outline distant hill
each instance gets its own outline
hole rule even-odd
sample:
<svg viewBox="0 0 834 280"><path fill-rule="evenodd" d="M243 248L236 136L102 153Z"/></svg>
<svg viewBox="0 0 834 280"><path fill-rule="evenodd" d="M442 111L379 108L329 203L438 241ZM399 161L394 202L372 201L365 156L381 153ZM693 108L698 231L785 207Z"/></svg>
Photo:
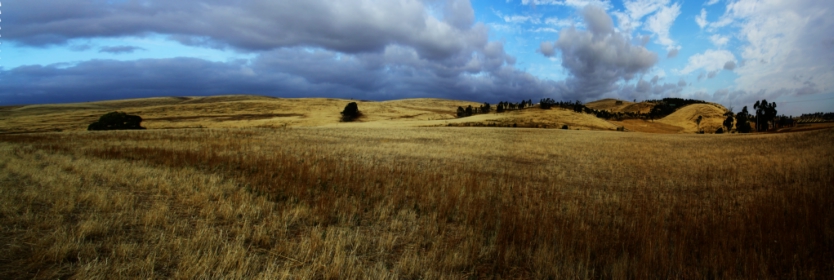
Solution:
<svg viewBox="0 0 834 280"><path fill-rule="evenodd" d="M678 109L673 113L657 121L659 122L683 128L682 133L693 133L697 132L698 126L695 121L699 116L703 117L699 127L706 133L713 133L719 128L723 126L723 122L725 118L723 114L728 110L719 104L707 103L703 104L691 104Z"/></svg>
<svg viewBox="0 0 834 280"><path fill-rule="evenodd" d="M252 95L226 95L203 97L165 97L117 100L82 103L29 105L25 106L0 107L0 132L10 133L46 131L81 131L104 114L115 110L143 117L142 125L148 129L261 127L269 128L288 127L428 127L451 126L558 128L567 125L569 129L594 130L614 130L621 125L630 130L657 133L693 133L698 130L694 120L699 115L703 116L702 128L709 133L721 126L725 109L721 105L705 103L685 106L664 118L654 122L635 119L618 122L598 118L591 114L575 112L569 109L555 107L545 110L535 107L496 113L494 103L492 113L456 118L457 107L478 106L482 103L467 101L427 98L381 101L363 101L328 98L280 98ZM650 102L634 102L612 99L605 99L585 104L589 108L614 112L649 112L654 104ZM356 102L363 116L353 123L340 122L340 113L349 102Z"/></svg>
<svg viewBox="0 0 834 280"><path fill-rule="evenodd" d="M590 102L585 104L586 107L597 110L606 110L611 112L634 113L640 113L642 114L650 112L654 105L653 103L645 102L640 102L636 103L634 102L615 99L604 99L596 101Z"/></svg>

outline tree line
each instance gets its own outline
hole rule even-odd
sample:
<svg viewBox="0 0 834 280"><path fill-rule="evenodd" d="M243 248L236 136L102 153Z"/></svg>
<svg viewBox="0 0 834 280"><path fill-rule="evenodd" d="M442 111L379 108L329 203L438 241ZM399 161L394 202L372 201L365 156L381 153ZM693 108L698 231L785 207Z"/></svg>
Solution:
<svg viewBox="0 0 834 280"><path fill-rule="evenodd" d="M733 115L732 108L723 115L726 116L723 124L727 131L730 132L735 121L737 133L749 133L755 131L763 131L796 125L796 121L791 117L777 114L776 103L774 102L770 103L765 99L754 103L755 114L751 114L745 105L740 112Z"/></svg>
<svg viewBox="0 0 834 280"><path fill-rule="evenodd" d="M465 108L461 106L458 107L456 113L457 117L466 117L478 114L484 114L488 113L492 111L492 107L487 101L478 107L473 107L470 105ZM533 105L531 100L522 100L521 102L513 103L505 101L501 101L496 105L495 110L498 114L509 110L518 110L530 107Z"/></svg>

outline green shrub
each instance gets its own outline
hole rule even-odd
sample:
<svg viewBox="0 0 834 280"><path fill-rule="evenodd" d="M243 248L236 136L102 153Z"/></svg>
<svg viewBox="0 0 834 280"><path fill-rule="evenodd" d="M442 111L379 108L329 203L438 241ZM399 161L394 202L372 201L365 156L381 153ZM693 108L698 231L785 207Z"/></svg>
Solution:
<svg viewBox="0 0 834 280"><path fill-rule="evenodd" d="M139 116L127 114L123 112L110 112L100 117L98 121L93 123L88 126L88 131L99 130L117 130L140 129L146 129L140 125L143 119Z"/></svg>

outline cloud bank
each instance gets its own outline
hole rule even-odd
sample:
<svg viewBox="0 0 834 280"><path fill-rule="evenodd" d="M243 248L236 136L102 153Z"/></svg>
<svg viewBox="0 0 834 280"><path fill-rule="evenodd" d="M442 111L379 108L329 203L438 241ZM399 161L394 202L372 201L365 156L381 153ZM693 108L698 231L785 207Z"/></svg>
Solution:
<svg viewBox="0 0 834 280"><path fill-rule="evenodd" d="M628 82L648 72L658 61L658 56L641 45L632 44L629 35L615 30L612 19L602 8L595 6L588 6L581 11L588 30L579 30L574 27L562 29L557 40L553 43L543 42L540 47L539 51L546 56L553 55L557 49L561 55L561 66L569 71L569 77L559 84L559 95L567 99L587 100L599 98L608 95L614 95L626 98L645 98L652 94L662 94L671 91L679 92L677 84L657 85L656 80L652 83L646 82L641 78L637 80L635 85L622 84Z"/></svg>
<svg viewBox="0 0 834 280"><path fill-rule="evenodd" d="M19 103L34 103L167 95L205 95L229 93L247 93L286 96L332 96L371 99L387 99L411 97L437 97L490 101L538 98L555 92L556 82L539 79L514 67L515 58L506 53L502 41L488 41L488 27L474 20L474 11L469 0L428 1L400 0L378 1L365 0L251 1L188 0L176 1L66 1L29 0L11 2L17 11L6 16L5 34L14 44L37 47L66 46L74 41L101 38L138 37L157 33L185 45L223 49L252 54L256 57L247 61L213 62L195 58L151 59L124 62L104 60L84 61L71 65L39 65L0 70L0 78L7 82L0 84L0 100L15 100ZM131 46L101 47L100 52L119 54L142 50ZM56 99L43 99L53 95L60 96ZM54 9L41 9L48 5Z"/></svg>

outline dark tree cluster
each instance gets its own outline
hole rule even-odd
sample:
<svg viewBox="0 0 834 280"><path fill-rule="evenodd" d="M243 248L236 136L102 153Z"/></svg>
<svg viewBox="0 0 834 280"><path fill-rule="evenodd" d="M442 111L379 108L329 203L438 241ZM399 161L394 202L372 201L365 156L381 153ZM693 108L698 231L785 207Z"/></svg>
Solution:
<svg viewBox="0 0 834 280"><path fill-rule="evenodd" d="M756 110L756 115L755 119L756 123L756 131L767 131L768 129L775 128L775 118L777 117L776 102L768 103L766 99L761 100L763 101L756 101L754 105L754 109Z"/></svg>
<svg viewBox="0 0 834 280"><path fill-rule="evenodd" d="M498 103L496 107L496 111L497 113L501 113L510 110L517 110L526 108L532 106L532 100L522 100L521 102L513 103L506 101L502 101Z"/></svg>
<svg viewBox="0 0 834 280"><path fill-rule="evenodd" d="M341 113L342 116L341 119L344 122L349 122L354 120L361 116L361 112L359 111L358 106L356 102L349 102Z"/></svg>
<svg viewBox="0 0 834 280"><path fill-rule="evenodd" d="M746 106L744 106L742 110L738 113L736 115L736 128L737 132L742 133L748 133L752 131L752 128L749 123L750 117L751 117L748 111Z"/></svg>
<svg viewBox="0 0 834 280"><path fill-rule="evenodd" d="M481 114L488 113L491 111L491 107L489 103L485 103L477 107L473 107L470 105L465 108L459 106L457 110L457 117L466 117L471 116L475 114Z"/></svg>
<svg viewBox="0 0 834 280"><path fill-rule="evenodd" d="M797 123L796 118L795 120L792 116L788 116L782 115L781 116L777 116L774 121L776 128L780 128L791 127L795 126Z"/></svg>
<svg viewBox="0 0 834 280"><path fill-rule="evenodd" d="M834 121L834 112L822 113L824 112L816 112L818 113L802 114L798 119L798 123L810 123L827 122Z"/></svg>
<svg viewBox="0 0 834 280"><path fill-rule="evenodd" d="M727 131L729 133L732 129L734 121L734 116L732 109L725 112L724 116L726 117L723 123L723 125L726 129L726 133Z"/></svg>
<svg viewBox="0 0 834 280"><path fill-rule="evenodd" d="M549 98L543 98L545 99L541 99L539 103L539 107L542 109L549 109L557 104L553 99Z"/></svg>
<svg viewBox="0 0 834 280"><path fill-rule="evenodd" d="M140 125L142 121L142 117L135 115L130 115L123 112L110 112L100 117L98 121L93 123L88 126L88 131L103 130L123 130L142 129L146 129Z"/></svg>
<svg viewBox="0 0 834 280"><path fill-rule="evenodd" d="M540 108L545 109L549 109L552 107L558 107L575 111L576 112L580 112L592 113L590 108L585 107L580 101L570 102L572 101L555 101L549 98L545 98L540 101Z"/></svg>
<svg viewBox="0 0 834 280"><path fill-rule="evenodd" d="M483 114L488 113L492 111L492 106L486 102L478 107L467 106L466 108L459 106L456 113L457 117L466 117L471 116L477 114ZM513 110L522 109L531 106L531 100L523 101L516 103L505 102L503 101L498 103L494 110L498 113L501 113L508 110Z"/></svg>

